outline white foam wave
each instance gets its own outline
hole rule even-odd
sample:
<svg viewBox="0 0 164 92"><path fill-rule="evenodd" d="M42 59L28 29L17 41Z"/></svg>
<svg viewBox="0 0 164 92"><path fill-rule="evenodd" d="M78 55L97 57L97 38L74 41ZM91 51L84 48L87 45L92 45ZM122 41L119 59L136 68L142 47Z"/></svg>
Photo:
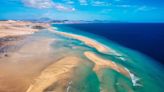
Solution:
<svg viewBox="0 0 164 92"><path fill-rule="evenodd" d="M71 84L74 82L70 81L68 84L68 86L66 90L66 92L69 92L71 87Z"/></svg>
<svg viewBox="0 0 164 92"><path fill-rule="evenodd" d="M58 30L58 28L56 27L51 27L55 30Z"/></svg>
<svg viewBox="0 0 164 92"><path fill-rule="evenodd" d="M123 69L127 70L130 76L131 80L133 84L133 86L143 86L137 82L141 79L139 78L132 73L130 72L131 71L126 68Z"/></svg>

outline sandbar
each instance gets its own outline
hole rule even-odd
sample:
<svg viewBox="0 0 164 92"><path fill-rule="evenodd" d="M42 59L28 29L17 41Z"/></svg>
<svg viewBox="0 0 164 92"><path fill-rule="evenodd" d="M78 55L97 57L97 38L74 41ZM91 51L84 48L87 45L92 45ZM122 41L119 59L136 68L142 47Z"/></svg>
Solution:
<svg viewBox="0 0 164 92"><path fill-rule="evenodd" d="M90 51L86 51L85 53L84 51L84 55L90 60L95 63L95 65L93 69L93 70L97 72L102 68L110 68L128 77L130 77L129 74L129 72L121 66L112 61L104 59L94 53Z"/></svg>
<svg viewBox="0 0 164 92"><path fill-rule="evenodd" d="M79 57L73 56L66 56L68 57L64 57L58 61L52 64L43 70L38 78L36 78L36 80L33 85L32 83L29 88L26 92L44 92L46 90L48 92L65 92L70 80L71 80L71 76L72 78L74 68L77 67L80 60ZM54 85L57 84L61 86L56 87L54 86L53 88L53 84Z"/></svg>

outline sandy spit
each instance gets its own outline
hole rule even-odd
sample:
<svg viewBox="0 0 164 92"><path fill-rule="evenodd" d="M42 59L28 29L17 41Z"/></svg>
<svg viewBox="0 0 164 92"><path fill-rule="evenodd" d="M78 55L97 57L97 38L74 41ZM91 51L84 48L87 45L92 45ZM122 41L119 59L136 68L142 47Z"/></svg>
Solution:
<svg viewBox="0 0 164 92"><path fill-rule="evenodd" d="M86 51L85 53L84 51L84 54L87 58L95 63L94 69L93 70L97 72L100 70L98 69L105 68L110 68L128 77L130 77L128 71L126 70L121 66L112 61L104 59L94 53L90 51Z"/></svg>
<svg viewBox="0 0 164 92"><path fill-rule="evenodd" d="M75 56L68 56L66 57L65 57L54 63L49 66L44 70L43 70L38 78L36 78L36 80L34 84L31 84L29 88L26 92L44 92L46 90L48 92L65 92L66 90L66 86L68 85L71 78L73 74L72 75L74 68L78 66L78 63L80 60L81 59ZM57 84L61 86L57 87L53 88L53 84L54 85Z"/></svg>
<svg viewBox="0 0 164 92"><path fill-rule="evenodd" d="M85 37L80 35L69 33L58 31L51 28L48 29L48 30L54 33L55 33L66 36L72 38L77 39L83 42L87 45L91 47L95 48L100 52L104 53L108 53L110 51L109 48L102 44L90 38Z"/></svg>

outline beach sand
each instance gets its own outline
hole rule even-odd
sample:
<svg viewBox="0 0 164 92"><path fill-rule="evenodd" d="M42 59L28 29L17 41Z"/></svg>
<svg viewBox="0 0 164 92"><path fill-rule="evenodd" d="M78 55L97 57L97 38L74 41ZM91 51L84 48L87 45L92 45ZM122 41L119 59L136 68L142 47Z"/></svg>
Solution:
<svg viewBox="0 0 164 92"><path fill-rule="evenodd" d="M27 43L18 50L10 54L10 56L6 57L0 58L0 92L25 92L31 83L34 82L35 77L39 75L41 71L55 60L54 58L49 55L52 55L53 51L51 48L50 44L55 41L53 40L55 39L48 39L44 38L34 41L30 42L32 43Z"/></svg>
<svg viewBox="0 0 164 92"><path fill-rule="evenodd" d="M0 30L1 45L5 50L5 54L9 56L5 57L1 57L0 60L0 92L37 92L50 91L63 92L67 90L68 85L72 78L74 69L79 66L79 61L81 61L80 57L73 55L64 56L56 58L56 54L53 52L55 51L51 46L52 43L55 43L55 38L39 37L30 36L25 39L20 39L19 36L23 37L30 34L37 32L42 29L48 29L50 25L38 23L10 21L1 21ZM11 48L7 46L9 46L13 47L14 46L18 46L21 44L22 46L18 49L17 49L11 53L6 49ZM34 26L35 28L37 24L37 29L33 28ZM22 41L24 40L29 40L27 41ZM41 29L39 28L42 27ZM10 39L12 38L13 40Z"/></svg>
<svg viewBox="0 0 164 92"><path fill-rule="evenodd" d="M49 24L43 23L35 23L24 21L14 21L11 20L7 21L0 21L0 38L8 36L14 36L27 35L32 34L39 31L41 29L43 29L49 27Z"/></svg>

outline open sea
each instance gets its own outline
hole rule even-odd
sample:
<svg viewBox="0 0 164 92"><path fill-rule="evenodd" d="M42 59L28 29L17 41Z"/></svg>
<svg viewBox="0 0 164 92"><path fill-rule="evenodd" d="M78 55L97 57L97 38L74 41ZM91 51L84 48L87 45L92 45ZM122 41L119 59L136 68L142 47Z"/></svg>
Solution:
<svg viewBox="0 0 164 92"><path fill-rule="evenodd" d="M70 42L76 46L81 46L79 47L88 48L85 50L80 50L79 48L79 52L83 52L87 50L89 50L106 59L112 60L114 62L123 66L129 72L131 79L131 80L128 79L124 76L117 72L112 70L113 69L103 69L99 72L99 76L95 74L92 69L90 64L90 67L86 67L87 63L85 62L86 64L82 66L74 76L72 87L70 92L84 92L140 92L163 92L164 83L163 85L164 77L163 71L164 69L163 65L164 63L164 24L157 24L131 23L133 24L125 23L105 23L107 24L102 23L100 24L55 24L51 26L53 26L59 31L60 31L81 35L87 37L88 37L101 43L105 45L113 50L119 54L105 54L98 51L94 49L84 45L81 45L81 43L76 41L76 43ZM72 41L69 39L66 42Z"/></svg>
<svg viewBox="0 0 164 92"><path fill-rule="evenodd" d="M140 52L154 59L162 64L164 64L164 23L96 23L94 24L66 24L66 26L86 32L92 33L103 37L114 42L123 46Z"/></svg>

